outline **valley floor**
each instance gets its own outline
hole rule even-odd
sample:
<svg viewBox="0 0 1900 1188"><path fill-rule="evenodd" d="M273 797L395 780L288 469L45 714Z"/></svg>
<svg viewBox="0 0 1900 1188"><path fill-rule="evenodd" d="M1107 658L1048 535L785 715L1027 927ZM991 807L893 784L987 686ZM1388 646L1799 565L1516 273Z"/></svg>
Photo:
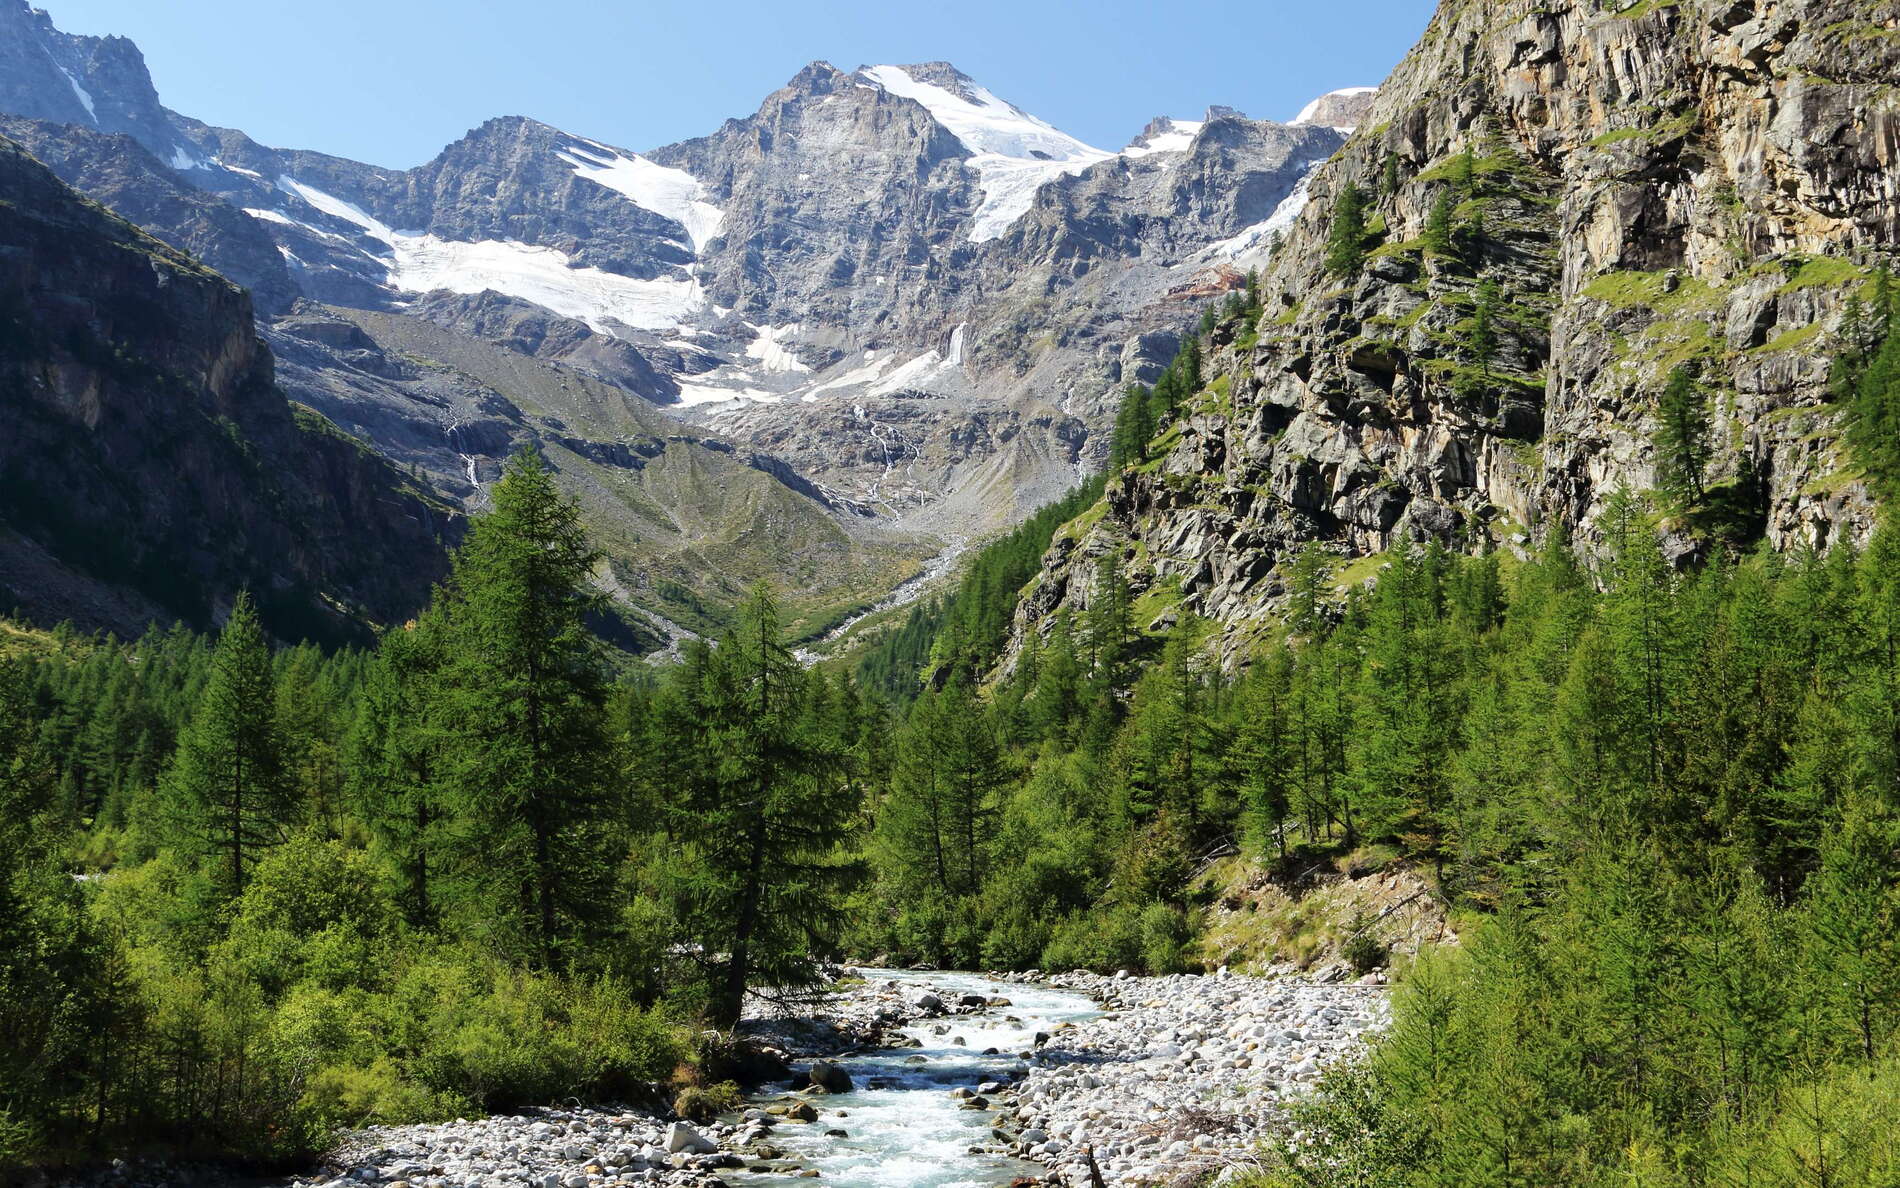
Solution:
<svg viewBox="0 0 1900 1188"><path fill-rule="evenodd" d="M319 1171L285 1182L284 1188L516 1188L615 1188L634 1184L770 1186L805 1179L840 1185L1089 1185L1091 1159L1106 1186L1194 1184L1248 1160L1276 1118L1278 1103L1309 1088L1327 1065L1352 1053L1388 1019L1384 987L1375 983L1217 974L1152 978L1075 973L1016 977L865 971L864 981L846 979L815 1013L767 1008L746 1030L786 1045L803 1082L807 1060L832 1056L861 1083L840 1098L816 1089L758 1094L746 1107L696 1127L647 1110L567 1104L513 1116L361 1130L346 1137ZM162 1168L101 1176L99 1183L167 1182Z"/></svg>

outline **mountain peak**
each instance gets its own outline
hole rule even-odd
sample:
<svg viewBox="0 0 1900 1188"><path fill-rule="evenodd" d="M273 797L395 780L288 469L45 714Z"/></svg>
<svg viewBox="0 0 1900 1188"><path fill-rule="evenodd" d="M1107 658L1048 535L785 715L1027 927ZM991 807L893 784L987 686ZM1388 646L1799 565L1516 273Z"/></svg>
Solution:
<svg viewBox="0 0 1900 1188"><path fill-rule="evenodd" d="M854 77L900 97L915 100L975 155L992 154L1007 158L1056 162L1096 161L1109 156L996 96L946 62L933 62L916 65L881 65L861 67Z"/></svg>
<svg viewBox="0 0 1900 1188"><path fill-rule="evenodd" d="M1139 157L1154 153L1186 151L1208 120L1179 120L1166 116L1159 116L1149 122L1140 133L1124 148L1122 156ZM1209 118L1215 118L1214 109L1210 107Z"/></svg>
<svg viewBox="0 0 1900 1188"><path fill-rule="evenodd" d="M1290 123L1294 126L1318 125L1348 130L1355 129L1370 111L1379 88L1362 86L1346 88L1327 93L1309 103Z"/></svg>
<svg viewBox="0 0 1900 1188"><path fill-rule="evenodd" d="M829 62L822 60L813 60L787 82L785 89L798 93L812 95L825 94L835 90L841 81L849 77Z"/></svg>

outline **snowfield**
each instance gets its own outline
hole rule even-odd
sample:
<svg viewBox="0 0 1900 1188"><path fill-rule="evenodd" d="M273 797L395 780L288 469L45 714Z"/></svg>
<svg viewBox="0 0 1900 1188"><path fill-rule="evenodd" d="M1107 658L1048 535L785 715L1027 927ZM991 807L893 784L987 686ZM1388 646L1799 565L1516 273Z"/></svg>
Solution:
<svg viewBox="0 0 1900 1188"><path fill-rule="evenodd" d="M464 242L396 231L353 204L285 176L278 186L322 212L358 226L388 246L388 284L407 292L448 291L470 295L490 290L538 304L557 314L583 321L600 333L613 334L615 325L648 330L672 329L712 307L697 281L690 278L640 280L590 267L575 267L562 251L507 241Z"/></svg>
<svg viewBox="0 0 1900 1188"><path fill-rule="evenodd" d="M575 174L614 190L642 208L675 221L684 228L696 254L717 235L725 216L720 209L704 200L705 191L700 182L685 171L662 166L637 155L627 156L596 142L586 141L597 152L575 146L557 155L574 169Z"/></svg>
<svg viewBox="0 0 1900 1188"><path fill-rule="evenodd" d="M974 102L935 84L919 81L897 65L868 66L861 73L889 93L916 101L974 154L969 164L977 170L984 199L977 210L970 238L978 243L999 237L1030 208L1038 188L1062 174L1075 174L1116 155L1093 147L1014 107L978 85L971 85Z"/></svg>

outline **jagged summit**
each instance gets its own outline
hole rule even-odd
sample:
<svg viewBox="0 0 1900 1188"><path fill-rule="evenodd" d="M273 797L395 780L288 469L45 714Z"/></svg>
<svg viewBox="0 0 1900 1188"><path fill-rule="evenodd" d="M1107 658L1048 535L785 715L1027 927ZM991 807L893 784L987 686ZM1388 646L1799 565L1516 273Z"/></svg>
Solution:
<svg viewBox="0 0 1900 1188"><path fill-rule="evenodd" d="M1179 120L1165 116L1155 117L1122 151L1122 155L1136 157L1162 152L1185 151L1208 121L1213 118L1215 109L1210 108L1208 118L1200 120Z"/></svg>

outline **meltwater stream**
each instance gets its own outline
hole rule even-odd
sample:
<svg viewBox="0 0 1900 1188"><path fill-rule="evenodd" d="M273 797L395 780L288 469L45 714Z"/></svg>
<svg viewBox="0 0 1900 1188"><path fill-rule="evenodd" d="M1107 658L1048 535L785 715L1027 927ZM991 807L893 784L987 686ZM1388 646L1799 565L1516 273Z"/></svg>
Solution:
<svg viewBox="0 0 1900 1188"><path fill-rule="evenodd" d="M1025 1067L1019 1053L1030 1050L1035 1034L1057 1023L1079 1021L1100 1014L1094 1003L1084 995L1038 986L999 982L973 975L864 970L865 978L909 983L938 993L950 1001L963 994L1008 998L1012 1004L981 1016L925 1020L903 1030L924 1045L835 1060L854 1080L853 1092L811 1099L819 1111L818 1123L783 1123L774 1128L770 1142L805 1167L820 1171L819 1183L840 1188L992 1188L1039 1169L999 1155L971 1155L968 1148L989 1142L993 1113L963 1109L949 1091L962 1086L973 1090L984 1081L1005 1081ZM734 1171L721 1173L736 1188L807 1185L814 1181L784 1174ZM833 1129L844 1129L849 1137L826 1136ZM999 1055L981 1055L993 1047Z"/></svg>

